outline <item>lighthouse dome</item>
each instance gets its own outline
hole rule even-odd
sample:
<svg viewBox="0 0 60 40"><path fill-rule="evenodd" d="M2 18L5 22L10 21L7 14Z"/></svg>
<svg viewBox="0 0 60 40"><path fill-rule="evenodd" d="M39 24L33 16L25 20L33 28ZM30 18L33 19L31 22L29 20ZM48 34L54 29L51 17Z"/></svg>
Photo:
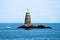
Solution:
<svg viewBox="0 0 60 40"><path fill-rule="evenodd" d="M28 8L26 13L29 14L30 13L29 10Z"/></svg>

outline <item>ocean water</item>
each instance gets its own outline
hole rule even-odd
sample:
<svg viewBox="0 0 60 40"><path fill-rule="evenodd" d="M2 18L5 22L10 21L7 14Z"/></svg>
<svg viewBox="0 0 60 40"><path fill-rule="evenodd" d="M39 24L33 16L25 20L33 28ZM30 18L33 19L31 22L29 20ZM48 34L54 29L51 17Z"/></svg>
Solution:
<svg viewBox="0 0 60 40"><path fill-rule="evenodd" d="M16 28L20 26L24 24L22 23L0 23L0 40L60 40L60 23L33 23L33 25L45 24L43 25L52 27L52 29L36 29L26 30L21 28L21 29ZM6 29L7 26L12 27L10 29Z"/></svg>

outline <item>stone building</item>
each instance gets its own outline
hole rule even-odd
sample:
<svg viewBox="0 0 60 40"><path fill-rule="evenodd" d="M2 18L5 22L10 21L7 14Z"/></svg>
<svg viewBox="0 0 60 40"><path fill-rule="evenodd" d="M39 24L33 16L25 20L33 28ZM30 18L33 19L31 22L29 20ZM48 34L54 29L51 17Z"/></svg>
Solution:
<svg viewBox="0 0 60 40"><path fill-rule="evenodd" d="M31 26L31 19L29 10L28 8L25 16L25 21L24 25L27 27Z"/></svg>

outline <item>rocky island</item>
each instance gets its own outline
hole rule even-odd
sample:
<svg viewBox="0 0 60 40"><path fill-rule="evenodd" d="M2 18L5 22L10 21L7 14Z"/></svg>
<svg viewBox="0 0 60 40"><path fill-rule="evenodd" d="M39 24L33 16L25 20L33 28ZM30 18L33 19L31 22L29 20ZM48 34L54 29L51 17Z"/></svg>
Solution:
<svg viewBox="0 0 60 40"><path fill-rule="evenodd" d="M41 24L42 25L35 26L31 23L31 19L29 10L28 8L25 16L25 21L24 25L17 27L20 28L30 29L33 28L50 28L52 27L47 27Z"/></svg>

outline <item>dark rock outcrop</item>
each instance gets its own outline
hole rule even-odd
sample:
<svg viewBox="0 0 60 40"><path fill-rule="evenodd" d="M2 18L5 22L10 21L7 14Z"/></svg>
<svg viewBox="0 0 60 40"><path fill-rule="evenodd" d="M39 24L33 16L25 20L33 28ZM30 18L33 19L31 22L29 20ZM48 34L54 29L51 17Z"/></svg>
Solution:
<svg viewBox="0 0 60 40"><path fill-rule="evenodd" d="M21 26L17 28L26 28L24 29L28 30L32 28L47 28L51 29L51 27L47 26L49 27L47 27L43 25L34 26L32 25L27 27L24 25Z"/></svg>

